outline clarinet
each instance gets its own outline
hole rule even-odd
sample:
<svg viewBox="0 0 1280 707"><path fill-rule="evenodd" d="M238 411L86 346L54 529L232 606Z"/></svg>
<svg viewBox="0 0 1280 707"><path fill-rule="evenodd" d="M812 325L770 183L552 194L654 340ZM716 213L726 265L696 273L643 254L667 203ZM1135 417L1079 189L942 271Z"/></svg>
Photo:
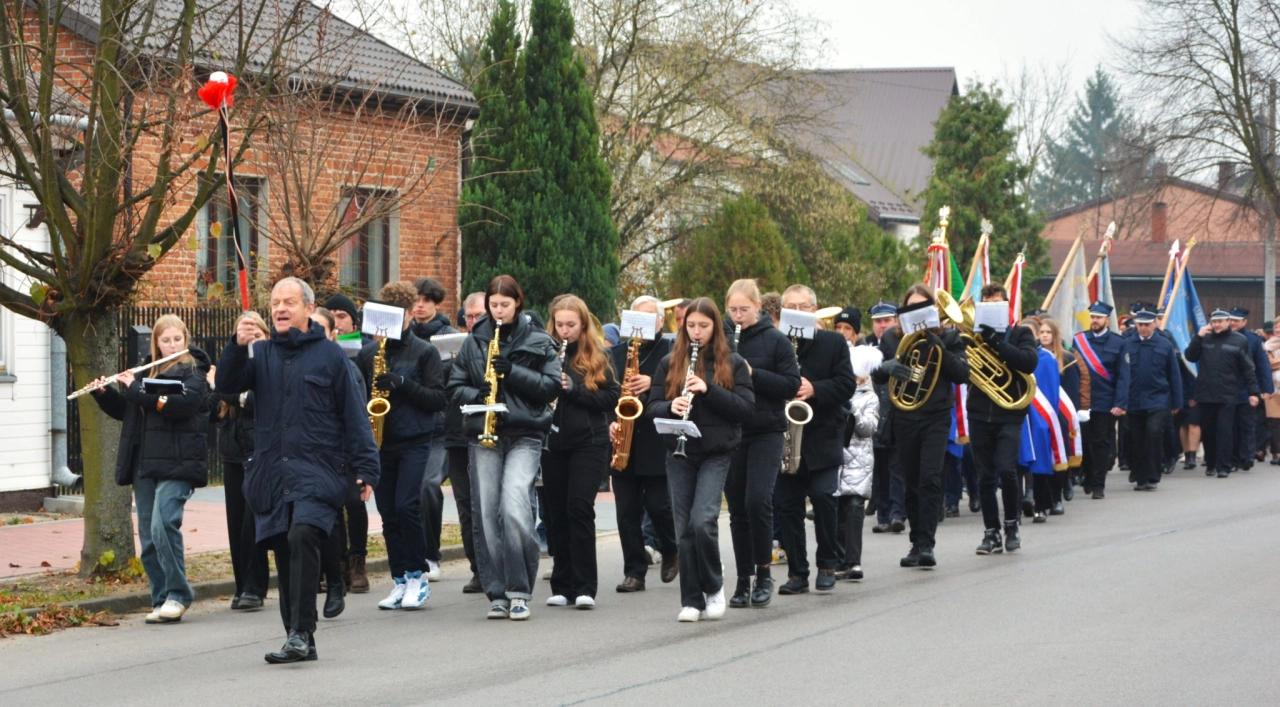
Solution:
<svg viewBox="0 0 1280 707"><path fill-rule="evenodd" d="M742 330L742 324L738 323L740 324L736 324L735 329L733 340L733 352L737 353L739 346L739 341Z"/></svg>
<svg viewBox="0 0 1280 707"><path fill-rule="evenodd" d="M693 393L688 388L687 379L695 373L697 362L699 348L699 344L696 340L691 342L690 359L688 369L686 375L686 384L681 396L689 401L690 405L683 414L681 419L687 422L690 416ZM673 458L682 459L687 459L686 447L687 437L682 431L678 438L677 447L673 454Z"/></svg>
<svg viewBox="0 0 1280 707"><path fill-rule="evenodd" d="M564 371L564 364L566 357L568 343L567 339L562 341L558 355L558 359L561 366L562 374ZM544 438L543 451L549 451L549 434ZM551 433L559 434L559 428L553 423L551 427ZM552 401L551 406L553 413L553 421L554 419L554 412L557 406L558 397L556 401Z"/></svg>

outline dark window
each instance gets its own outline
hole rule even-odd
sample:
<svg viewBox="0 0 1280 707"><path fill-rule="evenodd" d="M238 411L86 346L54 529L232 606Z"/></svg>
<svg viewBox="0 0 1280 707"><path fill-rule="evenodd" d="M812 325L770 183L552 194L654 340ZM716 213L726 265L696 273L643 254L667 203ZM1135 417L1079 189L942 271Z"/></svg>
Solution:
<svg viewBox="0 0 1280 707"><path fill-rule="evenodd" d="M395 196L392 192L365 189L356 189L348 191L343 211L342 223L344 230L354 224L359 224L354 233L338 250L339 284L352 289L360 299L367 299L375 295L390 279L392 244L396 219L394 210Z"/></svg>
<svg viewBox="0 0 1280 707"><path fill-rule="evenodd" d="M206 294L208 286L216 282L221 283L229 294L235 292L238 285L237 275L238 265L233 241L235 234L232 225L227 191L224 187L218 189L205 207L203 217L200 221L197 257L197 291L202 297ZM258 227L265 181L255 177L235 177L235 191L239 203L240 245L246 260L251 280L260 260L265 262L265 239ZM214 238L212 226L221 223L221 232Z"/></svg>

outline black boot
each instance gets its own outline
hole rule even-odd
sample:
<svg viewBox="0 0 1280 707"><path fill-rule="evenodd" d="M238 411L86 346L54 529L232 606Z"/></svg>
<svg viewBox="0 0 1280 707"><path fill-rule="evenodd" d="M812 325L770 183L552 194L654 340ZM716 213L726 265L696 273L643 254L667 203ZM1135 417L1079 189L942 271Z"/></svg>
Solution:
<svg viewBox="0 0 1280 707"><path fill-rule="evenodd" d="M751 597L751 605L754 607L763 607L769 604L771 600L773 592L773 582L770 571L768 567L764 567L758 571Z"/></svg>
<svg viewBox="0 0 1280 707"><path fill-rule="evenodd" d="M982 555L996 554L1003 552L1003 544L1000 529L987 529L984 533L984 539L977 549L975 554Z"/></svg>
<svg viewBox="0 0 1280 707"><path fill-rule="evenodd" d="M980 495L973 493L969 493L969 506L971 513L976 513L980 512L981 508Z"/></svg>
<svg viewBox="0 0 1280 707"><path fill-rule="evenodd" d="M1197 463L1197 452L1188 452L1184 454L1184 464L1183 466L1184 470L1195 470Z"/></svg>
<svg viewBox="0 0 1280 707"><path fill-rule="evenodd" d="M931 568L937 565L936 560L932 547L924 546L920 548L918 555L919 559L919 567L924 568Z"/></svg>
<svg viewBox="0 0 1280 707"><path fill-rule="evenodd" d="M796 576L791 576L788 581L779 588L779 593L785 595L795 595L803 593L808 593L809 589L807 578Z"/></svg>
<svg viewBox="0 0 1280 707"><path fill-rule="evenodd" d="M728 603L730 608L747 608L750 602L751 584L751 579L747 577L739 577L737 581L736 589Z"/></svg>
<svg viewBox="0 0 1280 707"><path fill-rule="evenodd" d="M1004 525L1005 533L1005 549L1010 552L1020 549L1021 544L1020 539L1018 525L1018 521L1005 521Z"/></svg>
<svg viewBox="0 0 1280 707"><path fill-rule="evenodd" d="M265 661L272 664L281 664L317 660L317 655L313 638L309 632L291 630L286 641L280 651L266 654Z"/></svg>
<svg viewBox="0 0 1280 707"><path fill-rule="evenodd" d="M920 550L918 546L913 545L909 553L900 560L900 566L906 568L911 568L918 567L920 563Z"/></svg>
<svg viewBox="0 0 1280 707"><path fill-rule="evenodd" d="M342 582L331 584L328 589L326 599L323 608L323 616L326 618L335 618L341 614L345 608L345 604L344 599L345 589Z"/></svg>

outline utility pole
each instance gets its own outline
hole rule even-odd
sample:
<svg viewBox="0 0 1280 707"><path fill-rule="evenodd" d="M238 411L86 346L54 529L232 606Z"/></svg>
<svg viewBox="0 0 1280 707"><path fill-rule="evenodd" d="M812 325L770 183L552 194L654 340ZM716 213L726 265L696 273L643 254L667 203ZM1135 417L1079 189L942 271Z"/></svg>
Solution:
<svg viewBox="0 0 1280 707"><path fill-rule="evenodd" d="M1267 208L1260 215L1265 221L1266 233L1264 243L1264 321L1269 322L1274 321L1276 314L1276 266L1275 259L1276 213L1270 200L1264 199ZM1277 88L1275 79L1271 77L1268 81L1268 113L1266 167L1270 172L1270 177L1274 182L1277 171L1276 152L1277 110Z"/></svg>

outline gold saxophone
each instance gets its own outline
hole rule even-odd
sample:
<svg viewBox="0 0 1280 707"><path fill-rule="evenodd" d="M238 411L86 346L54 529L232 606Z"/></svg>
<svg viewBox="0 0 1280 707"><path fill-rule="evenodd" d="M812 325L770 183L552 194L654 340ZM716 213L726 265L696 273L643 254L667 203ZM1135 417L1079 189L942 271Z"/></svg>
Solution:
<svg viewBox="0 0 1280 707"><path fill-rule="evenodd" d="M501 322L495 319L492 338L488 348L484 378L489 384L489 393L484 402L487 406L497 404L498 384L501 377L493 368L493 361L499 354L499 333ZM489 410L485 415L483 432L479 436L479 442L482 447L491 449L496 446L498 439L496 435L497 413Z"/></svg>
<svg viewBox="0 0 1280 707"><path fill-rule="evenodd" d="M784 434L784 452L781 473L791 475L798 474L802 455L802 446L804 427L812 420L813 414L812 407L804 401L793 399L784 405L784 415L787 421L787 428ZM798 340L796 336L790 337L794 350L798 353Z"/></svg>
<svg viewBox="0 0 1280 707"><path fill-rule="evenodd" d="M628 465L635 421L643 413L643 404L639 398L629 393L620 397L614 412L618 418L619 428L615 450L610 466L612 469L621 471ZM623 378L623 385L634 376L639 375L639 358L638 354L640 339L631 336L628 348L627 361Z"/></svg>
<svg viewBox="0 0 1280 707"><path fill-rule="evenodd" d="M385 418L391 407L390 403L387 397L388 392L379 388L376 383L377 378L386 373L387 369L385 354L386 338L384 337L380 342L374 358L372 375L374 381L371 386L372 392L371 398L367 404L367 412L369 416L375 444L380 448L382 444Z"/></svg>

